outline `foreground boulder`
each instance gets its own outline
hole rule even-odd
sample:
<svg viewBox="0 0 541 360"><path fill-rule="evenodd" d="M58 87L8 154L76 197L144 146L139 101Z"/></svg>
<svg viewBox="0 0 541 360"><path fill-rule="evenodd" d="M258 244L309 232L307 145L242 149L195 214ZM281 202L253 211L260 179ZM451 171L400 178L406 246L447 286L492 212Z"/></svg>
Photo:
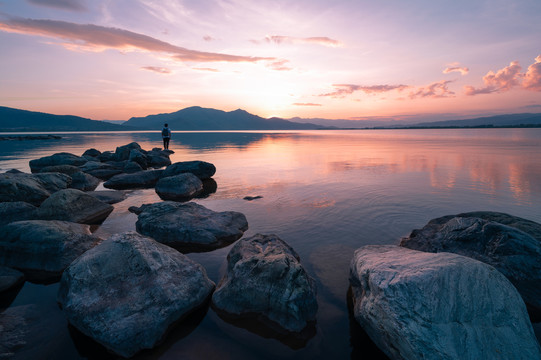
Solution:
<svg viewBox="0 0 541 360"><path fill-rule="evenodd" d="M259 317L262 322L277 325L286 331L295 332L301 331L316 320L317 305L315 281L310 277L302 266L298 254L287 244L275 235L267 235L257 234L251 238L239 240L233 247L228 255L228 263L227 272L222 279L212 297L212 303L215 308L228 314L243 317Z"/></svg>
<svg viewBox="0 0 541 360"><path fill-rule="evenodd" d="M14 269L3 266L0 266L0 293L6 290L10 289L23 283L24 281L24 274L21 272Z"/></svg>
<svg viewBox="0 0 541 360"><path fill-rule="evenodd" d="M48 166L65 165L81 166L87 162L87 159L70 153L63 152L61 153L57 153L50 156L43 157L38 159L31 160L29 163L30 167L32 173L40 172L41 169Z"/></svg>
<svg viewBox="0 0 541 360"><path fill-rule="evenodd" d="M80 331L115 353L128 358L141 350L153 348L162 338L170 326L182 319L195 309L203 305L214 288L214 283L209 280L203 267L172 248L133 232L114 235L83 255L71 264L62 276L58 296L58 300L69 322Z"/></svg>
<svg viewBox="0 0 541 360"><path fill-rule="evenodd" d="M148 188L154 187L160 178L162 174L163 170L146 170L127 174L125 173L116 175L112 177L103 184L104 187L118 190L125 189Z"/></svg>
<svg viewBox="0 0 541 360"><path fill-rule="evenodd" d="M0 226L7 224L11 222L24 220L37 219L37 207L25 202L21 201L17 201L13 202L0 202Z"/></svg>
<svg viewBox="0 0 541 360"><path fill-rule="evenodd" d="M138 208L130 208L131 212L138 214L136 225L137 232L149 236L162 243L175 247L184 251L204 251L223 247L240 238L248 228L246 217L242 214L234 211L216 212L196 203L179 203L167 201L151 204L146 204Z"/></svg>
<svg viewBox="0 0 541 360"><path fill-rule="evenodd" d="M203 191L203 183L198 177L190 173L179 174L179 175L162 178L156 183L155 190L162 200L177 200L179 201L189 200Z"/></svg>
<svg viewBox="0 0 541 360"><path fill-rule="evenodd" d="M394 246L375 246L364 247L356 251L350 267L350 276L354 305L354 316L370 337L391 359L541 359L541 353L523 302L517 291L505 277L491 266L463 256L447 253L432 254Z"/></svg>
<svg viewBox="0 0 541 360"><path fill-rule="evenodd" d="M15 268L22 271L33 278L44 279L58 276L73 260L96 244L100 239L90 234L89 226L75 223L60 221L29 220L13 222L0 228L3 235L0 239L0 265Z"/></svg>
<svg viewBox="0 0 541 360"><path fill-rule="evenodd" d="M18 173L4 173L0 174L0 202L12 202L23 201L38 206L53 192L67 188L71 182L71 178L67 175L58 173L28 174L20 172Z"/></svg>
<svg viewBox="0 0 541 360"><path fill-rule="evenodd" d="M101 201L95 197L87 194L85 192L75 189L65 189L55 193L43 202L37 211L38 215L41 219L48 219L61 220L84 224L99 224L105 220L109 214L113 211L114 207L111 205Z"/></svg>
<svg viewBox="0 0 541 360"><path fill-rule="evenodd" d="M163 172L162 177L167 177L181 174L186 173L191 173L193 174L202 180L207 179L213 176L216 171L216 167L212 164L207 162L201 161L187 161L183 162L178 162L168 166Z"/></svg>
<svg viewBox="0 0 541 360"><path fill-rule="evenodd" d="M541 316L541 241L516 227L522 228L537 236L541 236L541 225L527 220L500 213L477 212L472 215L464 214L433 219L426 226L419 230L414 230L409 237L402 239L400 245L411 249L429 252L450 252L470 257L491 265L504 274L516 287L535 318ZM500 220L517 227L505 225L499 222L491 221L491 219Z"/></svg>

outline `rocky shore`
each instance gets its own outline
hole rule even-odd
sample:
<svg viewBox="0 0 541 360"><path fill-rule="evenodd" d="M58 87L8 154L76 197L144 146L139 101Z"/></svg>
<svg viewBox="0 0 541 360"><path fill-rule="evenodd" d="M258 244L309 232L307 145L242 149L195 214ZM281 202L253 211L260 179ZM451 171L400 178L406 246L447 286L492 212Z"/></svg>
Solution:
<svg viewBox="0 0 541 360"><path fill-rule="evenodd" d="M144 350L159 347L172 329L198 310L212 307L222 320L256 333L282 340L286 336L296 339L294 348L304 347L317 333L318 300L316 282L302 264L300 257L288 243L274 234L259 234L243 239L249 224L244 214L233 211L213 211L190 200L216 192L215 165L198 160L170 163L171 151L158 149L144 150L135 142L108 151L89 149L82 154L59 153L30 161L31 174L13 170L0 175L0 292L12 291L25 282L60 282L57 301L70 325L118 356L129 358ZM436 218L392 246L372 245L358 249L351 260L349 282L353 317L385 355L392 359L541 359L541 351L530 321L539 321L541 310L541 225L512 215L492 212L473 212ZM129 211L138 216L134 231L116 234L106 239L95 236L91 230L103 222L126 196L124 190L153 188L162 201L130 207ZM16 307L0 312L0 358L11 358L25 342L25 326L36 317L31 308ZM184 255L190 252L208 252L233 244L227 256L227 270L217 285L208 278L205 268ZM94 191L101 182L110 191Z"/></svg>

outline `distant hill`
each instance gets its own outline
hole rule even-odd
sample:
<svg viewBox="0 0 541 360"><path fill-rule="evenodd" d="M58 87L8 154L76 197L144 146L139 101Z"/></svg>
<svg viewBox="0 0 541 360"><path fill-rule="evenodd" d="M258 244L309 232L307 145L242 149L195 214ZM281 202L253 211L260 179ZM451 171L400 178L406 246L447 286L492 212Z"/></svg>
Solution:
<svg viewBox="0 0 541 360"><path fill-rule="evenodd" d="M532 126L541 126L541 113L522 113L520 114L510 114L476 118L461 120L451 120L432 122L425 122L408 125L407 127L424 127L422 128L431 127L487 127L491 126L496 127L509 127Z"/></svg>
<svg viewBox="0 0 541 360"><path fill-rule="evenodd" d="M76 116L66 115L55 115L46 113L29 111L0 106L0 131L2 132L55 131L117 131L136 130L136 129L106 122L93 120Z"/></svg>
<svg viewBox="0 0 541 360"><path fill-rule="evenodd" d="M297 123L278 118L274 118L266 119L249 113L240 109L233 111L227 112L210 108L204 108L195 106L186 108L176 112L153 115L142 117L133 117L121 126L132 126L144 129L160 130L164 123L168 123L171 130L286 130L309 129L319 129L323 126L307 123Z"/></svg>

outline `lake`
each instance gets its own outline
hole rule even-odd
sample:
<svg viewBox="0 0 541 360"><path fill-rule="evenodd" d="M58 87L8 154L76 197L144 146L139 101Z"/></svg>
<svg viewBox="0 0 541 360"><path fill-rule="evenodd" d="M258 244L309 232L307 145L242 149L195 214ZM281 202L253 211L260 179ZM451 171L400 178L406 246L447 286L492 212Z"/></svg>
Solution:
<svg viewBox="0 0 541 360"><path fill-rule="evenodd" d="M373 346L350 316L347 305L348 269L354 250L368 244L395 244L414 229L423 227L430 219L446 215L481 210L504 212L541 223L541 129L425 129L421 130L368 130L237 132L173 132L171 161L203 160L215 164L217 189L210 197L193 200L215 211L231 210L245 213L249 224L248 236L258 233L278 235L298 252L304 266L317 283L319 307L315 335L301 344L289 338L276 339L224 321L211 309L199 311L177 327L157 349L139 354L138 359L300 359L350 359L368 355ZM19 358L92 359L113 357L69 326L56 302L57 284L33 284L28 282L1 306L35 304L43 315L37 329L43 329ZM138 132L134 133L65 133L60 140L0 141L0 173L13 168L29 172L28 160L63 152L81 155L88 147L104 151L135 141L147 150L162 146L159 132ZM128 199L114 205L116 210L94 232L104 239L114 233L135 230L136 215L127 212L130 206L161 201L153 189L128 191ZM202 264L213 281L218 283L224 271L229 246L212 252L187 254L190 258ZM254 201L243 200L244 196L262 196Z"/></svg>

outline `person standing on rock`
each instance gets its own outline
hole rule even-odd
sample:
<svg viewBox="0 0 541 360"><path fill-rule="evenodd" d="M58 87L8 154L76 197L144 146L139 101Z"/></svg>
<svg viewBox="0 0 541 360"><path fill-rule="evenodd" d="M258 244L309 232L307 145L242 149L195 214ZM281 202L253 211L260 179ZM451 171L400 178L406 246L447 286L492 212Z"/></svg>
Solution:
<svg viewBox="0 0 541 360"><path fill-rule="evenodd" d="M169 147L169 143L171 136L171 131L169 127L168 129L168 125L169 124L165 123L163 128L162 129L162 137L165 151L166 149L167 151Z"/></svg>

